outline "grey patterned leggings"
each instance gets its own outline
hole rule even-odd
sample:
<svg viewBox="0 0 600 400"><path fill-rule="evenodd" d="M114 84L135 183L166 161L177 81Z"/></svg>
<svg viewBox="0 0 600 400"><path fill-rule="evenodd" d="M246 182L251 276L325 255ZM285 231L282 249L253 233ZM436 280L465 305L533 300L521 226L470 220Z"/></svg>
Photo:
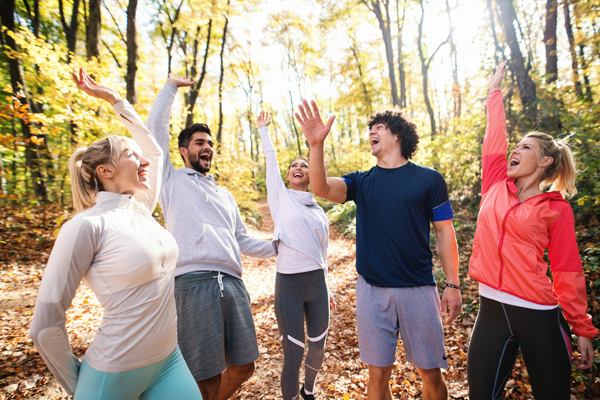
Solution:
<svg viewBox="0 0 600 400"><path fill-rule="evenodd" d="M329 294L323 269L296 274L285 274L277 273L275 291L275 312L278 324L284 356L284 363L281 375L281 389L284 400L298 399L299 387L299 375L305 348L304 320L306 319L308 342L308 350L305 362L305 379L304 386L307 394L313 393L315 381L323 361L325 343L329 325Z"/></svg>

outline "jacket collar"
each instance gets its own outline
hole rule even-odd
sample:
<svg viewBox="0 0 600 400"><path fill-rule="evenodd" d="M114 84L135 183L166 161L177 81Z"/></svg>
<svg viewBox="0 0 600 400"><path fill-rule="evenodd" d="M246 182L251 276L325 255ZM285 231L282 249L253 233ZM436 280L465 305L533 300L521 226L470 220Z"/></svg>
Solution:
<svg viewBox="0 0 600 400"><path fill-rule="evenodd" d="M211 181L215 182L215 179L213 174L207 174L206 176L199 172L193 169L185 167L178 169L188 175L196 175L198 178L211 180Z"/></svg>
<svg viewBox="0 0 600 400"><path fill-rule="evenodd" d="M299 191L292 189L288 189L289 193L293 196L301 203L306 206L316 206L317 204L316 199L315 199L313 194L309 192Z"/></svg>
<svg viewBox="0 0 600 400"><path fill-rule="evenodd" d="M569 202L557 191L548 191L550 192L545 192L538 195L532 197L525 201L532 202L538 204L546 200L563 201L567 203ZM511 193L516 196L518 189L515 184L516 180L515 178L508 178L507 181L507 185Z"/></svg>
<svg viewBox="0 0 600 400"><path fill-rule="evenodd" d="M100 191L96 197L96 204L102 206L111 208L115 208L120 207L126 205L131 205L134 200L134 196L129 194L121 194L113 192L104 191Z"/></svg>

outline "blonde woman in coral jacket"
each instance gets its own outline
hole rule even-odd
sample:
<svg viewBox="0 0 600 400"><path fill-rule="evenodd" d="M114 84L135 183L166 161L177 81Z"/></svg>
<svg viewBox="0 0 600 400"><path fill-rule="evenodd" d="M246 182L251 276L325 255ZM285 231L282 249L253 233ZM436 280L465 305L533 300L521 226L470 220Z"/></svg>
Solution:
<svg viewBox="0 0 600 400"><path fill-rule="evenodd" d="M490 93L487 100L488 124L483 146L482 197L469 272L471 277L479 282L480 308L469 349L468 360L468 376L471 400L502 398L504 386L513 368L518 350L521 349L531 381L533 393L536 399L569 399L572 352L568 322L577 336L580 355L575 361L580 369L588 368L593 364L594 352L591 339L599 333L586 313L587 305L585 280L576 241L572 208L563 196L576 194L574 184L576 173L574 159L567 144L544 133L532 132L525 135L506 159L507 141L506 121L500 88L506 62L500 65L490 81ZM546 248L549 250L550 267L554 282L547 275L548 266L543 259ZM541 190L552 185L550 192Z"/></svg>

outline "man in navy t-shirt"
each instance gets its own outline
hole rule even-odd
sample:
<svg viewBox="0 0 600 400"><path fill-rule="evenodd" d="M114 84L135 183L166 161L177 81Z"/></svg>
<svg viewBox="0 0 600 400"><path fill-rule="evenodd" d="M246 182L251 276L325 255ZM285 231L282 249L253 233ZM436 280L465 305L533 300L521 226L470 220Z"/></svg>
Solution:
<svg viewBox="0 0 600 400"><path fill-rule="evenodd" d="M367 172L358 171L339 178L327 178L323 157L324 142L334 121L333 115L324 125L314 100L311 105L305 100L296 115L311 149L309 169L310 181L314 194L334 202L355 201L357 208L357 258L356 265L359 275L356 292L357 302L357 324L361 359L369 366L368 399L392 399L389 384L399 332L401 334L407 360L414 365L423 381L423 399L447 399L447 389L439 368L448 368L444 347L441 315L449 309L446 325L451 322L460 314L461 304L458 270L458 253L452 221L453 213L449 200L445 181L438 171L408 161L416 152L419 139L415 125L398 109L390 109L371 116L369 122L369 135L372 155L377 158L377 165ZM432 253L430 249L430 223L433 224L440 259L447 282L441 302L433 275Z"/></svg>

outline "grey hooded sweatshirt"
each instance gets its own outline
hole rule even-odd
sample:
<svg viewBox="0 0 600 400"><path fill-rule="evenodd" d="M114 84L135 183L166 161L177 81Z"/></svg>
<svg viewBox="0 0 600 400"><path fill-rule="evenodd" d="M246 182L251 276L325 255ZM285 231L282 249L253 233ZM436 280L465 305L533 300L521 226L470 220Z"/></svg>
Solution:
<svg viewBox="0 0 600 400"><path fill-rule="evenodd" d="M174 237L179 247L179 253L175 276L192 272L209 271L219 271L238 278L242 276L241 254L257 257L269 257L275 254L271 242L249 237L234 197L225 189L217 185L213 175L204 175L190 168L175 169L170 161L169 146L169 125L171 110L177 91L177 86L167 82L155 99L145 125L154 135L163 152L164 162L161 191L159 201L165 216L166 228Z"/></svg>

